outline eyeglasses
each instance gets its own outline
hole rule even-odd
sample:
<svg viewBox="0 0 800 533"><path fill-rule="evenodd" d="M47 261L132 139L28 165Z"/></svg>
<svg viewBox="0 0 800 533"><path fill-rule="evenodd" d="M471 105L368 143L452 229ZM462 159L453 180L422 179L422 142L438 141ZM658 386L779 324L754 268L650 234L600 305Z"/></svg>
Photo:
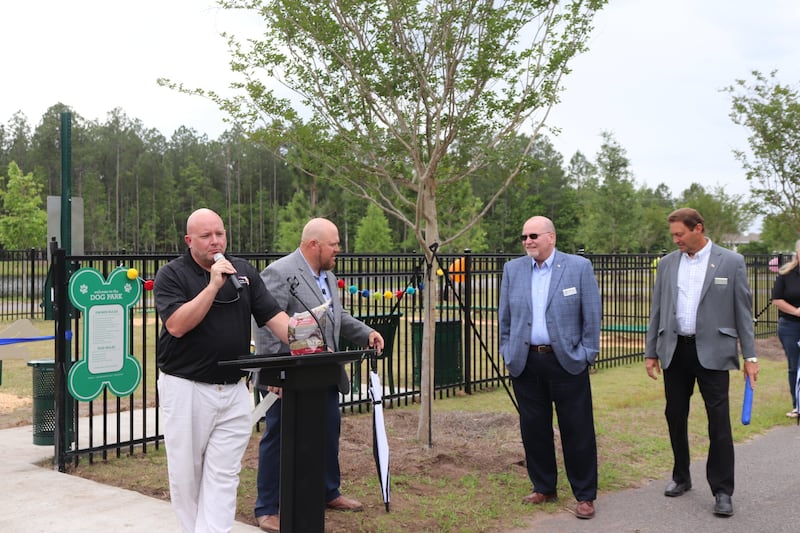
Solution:
<svg viewBox="0 0 800 533"><path fill-rule="evenodd" d="M240 297L239 291L236 291L235 297L231 299L224 300L220 300L216 298L213 301L213 305L222 305L235 303L239 301ZM217 295L218 298L222 292L229 293L229 284L226 283L220 290ZM209 284L210 282L210 273L206 272L205 274Z"/></svg>
<svg viewBox="0 0 800 533"><path fill-rule="evenodd" d="M538 233L522 234L520 237L521 242L525 242L527 240L525 239L535 240L539 238L540 236L554 232L549 232Z"/></svg>
<svg viewBox="0 0 800 533"><path fill-rule="evenodd" d="M213 304L216 305L220 305L231 304L239 301L240 297L238 291L237 292L235 298L227 300L222 301L215 299L213 300Z"/></svg>

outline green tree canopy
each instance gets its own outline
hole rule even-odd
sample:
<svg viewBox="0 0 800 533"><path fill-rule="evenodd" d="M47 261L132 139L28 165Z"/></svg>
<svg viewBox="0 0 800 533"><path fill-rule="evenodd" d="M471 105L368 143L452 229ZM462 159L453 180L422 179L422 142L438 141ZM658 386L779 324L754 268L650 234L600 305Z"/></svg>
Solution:
<svg viewBox="0 0 800 533"><path fill-rule="evenodd" d="M42 203L41 196L42 186L36 182L32 173L24 175L16 163L12 162L8 167L8 176L7 188L0 187L0 198L2 207L0 211L0 244L7 249L18 249L41 248L46 246L47 238L46 232L47 222L47 214L41 207ZM0 180L2 186L4 180Z"/></svg>
<svg viewBox="0 0 800 533"><path fill-rule="evenodd" d="M306 196L302 190L298 190L294 195L289 203L279 211L278 216L279 224L277 237L274 251L283 252L293 251L299 246L304 226L313 215Z"/></svg>
<svg viewBox="0 0 800 533"><path fill-rule="evenodd" d="M788 220L792 216L788 213L785 212L781 213L766 215L762 221L761 240L768 252L780 252L793 253L795 249L795 244L799 236L797 232L792 227Z"/></svg>
<svg viewBox="0 0 800 533"><path fill-rule="evenodd" d="M641 214L641 207L638 201L633 176L625 149L614 139L612 134L603 132L603 142L597 155L595 164L591 167L597 174L586 179L580 191L580 199L584 212L583 223L577 232L578 241L582 243L587 251L600 253L637 251L640 247L637 237Z"/></svg>
<svg viewBox="0 0 800 533"><path fill-rule="evenodd" d="M706 235L721 246L727 237L743 232L752 221L753 215L741 195L730 195L726 193L724 188L720 186L715 187L710 193L703 186L695 183L682 192L677 201L676 207L691 207L699 211L703 215Z"/></svg>
<svg viewBox="0 0 800 533"><path fill-rule="evenodd" d="M358 225L355 238L355 252L360 253L389 253L395 248L388 223L383 211L377 205L371 204L367 207L366 215L361 220Z"/></svg>
<svg viewBox="0 0 800 533"><path fill-rule="evenodd" d="M752 81L738 80L726 89L732 96L732 109L730 116L734 123L746 127L750 133L748 139L751 155L742 150L734 151L735 157L741 162L751 186L751 191L758 210L763 213L785 213L784 220L796 234L800 234L800 103L797 90L791 86L779 83L776 70L766 76L758 71L752 71Z"/></svg>

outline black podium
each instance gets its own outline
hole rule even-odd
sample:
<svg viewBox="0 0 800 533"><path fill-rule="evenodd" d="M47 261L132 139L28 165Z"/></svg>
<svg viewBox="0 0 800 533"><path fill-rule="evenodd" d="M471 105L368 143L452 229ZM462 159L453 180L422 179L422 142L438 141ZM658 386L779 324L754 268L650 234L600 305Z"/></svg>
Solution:
<svg viewBox="0 0 800 533"><path fill-rule="evenodd" d="M280 501L280 529L284 532L324 532L325 494L324 472L325 410L328 386L338 384L341 373L341 364L357 360L374 353L374 349L339 352L328 352L304 355L245 356L232 360L220 361L220 365L231 365L246 369L261 369L261 384L282 387Z"/></svg>

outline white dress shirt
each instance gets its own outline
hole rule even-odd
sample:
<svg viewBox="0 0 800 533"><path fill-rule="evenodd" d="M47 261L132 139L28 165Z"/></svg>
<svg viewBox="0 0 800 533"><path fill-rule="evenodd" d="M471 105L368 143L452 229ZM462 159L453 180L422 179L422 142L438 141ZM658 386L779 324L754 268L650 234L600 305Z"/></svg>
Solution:
<svg viewBox="0 0 800 533"><path fill-rule="evenodd" d="M712 243L710 238L704 247L691 257L686 252L682 253L679 266L677 284L678 292L676 302L676 317L678 325L678 334L682 336L691 336L696 334L696 326L697 310L708 265Z"/></svg>

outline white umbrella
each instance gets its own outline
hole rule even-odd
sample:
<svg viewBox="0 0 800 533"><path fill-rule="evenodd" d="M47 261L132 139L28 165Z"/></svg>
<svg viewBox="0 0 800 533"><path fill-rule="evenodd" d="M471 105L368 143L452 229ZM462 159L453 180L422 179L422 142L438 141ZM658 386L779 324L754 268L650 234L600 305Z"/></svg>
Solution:
<svg viewBox="0 0 800 533"><path fill-rule="evenodd" d="M251 421L252 425L256 425L264 416L266 412L278 398L277 394L270 392L268 392L260 401L254 408L251 414Z"/></svg>
<svg viewBox="0 0 800 533"><path fill-rule="evenodd" d="M369 387L369 393L372 400L373 408L373 452L381 486L381 490L387 512L389 511L390 497L389 449L384 419L382 394L383 390L377 373L372 369L369 373L370 382Z"/></svg>

